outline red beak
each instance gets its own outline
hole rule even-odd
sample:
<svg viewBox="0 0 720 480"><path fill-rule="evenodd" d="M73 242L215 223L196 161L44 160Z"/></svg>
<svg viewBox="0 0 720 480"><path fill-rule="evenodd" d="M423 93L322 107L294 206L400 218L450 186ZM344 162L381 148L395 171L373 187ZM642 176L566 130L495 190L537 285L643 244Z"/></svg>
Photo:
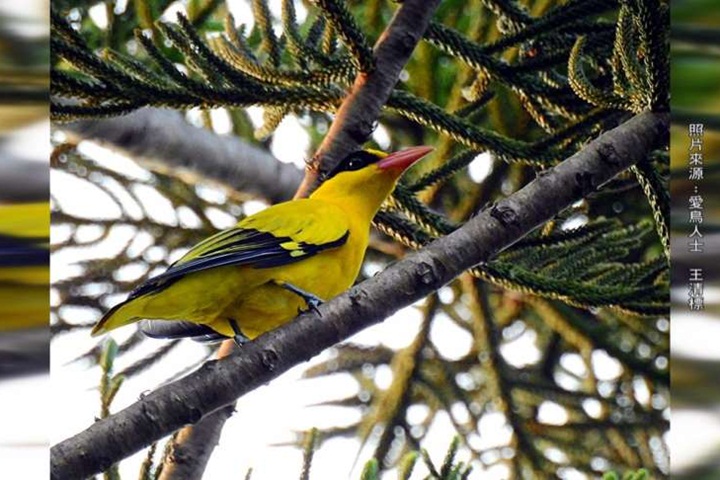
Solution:
<svg viewBox="0 0 720 480"><path fill-rule="evenodd" d="M433 150L433 147L425 146L418 146L409 148L396 152L392 153L378 162L378 167L382 170L393 169L403 171L416 162L416 161L425 156Z"/></svg>

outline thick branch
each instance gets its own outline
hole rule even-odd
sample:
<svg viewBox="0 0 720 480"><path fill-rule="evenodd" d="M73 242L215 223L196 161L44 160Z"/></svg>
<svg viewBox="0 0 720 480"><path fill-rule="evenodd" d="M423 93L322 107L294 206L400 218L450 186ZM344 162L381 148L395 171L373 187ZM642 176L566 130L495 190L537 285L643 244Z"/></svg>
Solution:
<svg viewBox="0 0 720 480"><path fill-rule="evenodd" d="M54 480L84 478L106 468L188 423L192 423L273 379L297 364L422 298L473 266L486 261L565 208L590 193L625 169L643 159L659 141L665 142L670 118L665 114L644 113L603 135L564 162L548 170L521 190L480 213L461 228L394 264L383 272L319 307L318 312L310 312L244 346L240 354L207 363L196 372L169 385L160 388L118 413L95 423L86 430L54 446L51 451L51 473Z"/></svg>
<svg viewBox="0 0 720 480"><path fill-rule="evenodd" d="M193 425L181 429L172 441L171 450L164 462L159 480L196 480L201 478L211 455L219 440L222 429L226 421L234 412L235 404L230 404L202 418L202 420Z"/></svg>
<svg viewBox="0 0 720 480"><path fill-rule="evenodd" d="M368 140L373 131L376 122L413 50L423 35L440 0L405 0L386 29L378 40L374 48L376 67L371 73L360 73L356 78L352 89L339 108L331 127L308 167L302 183L295 196L297 198L308 196L316 186L320 170L329 170L346 156Z"/></svg>
<svg viewBox="0 0 720 480"><path fill-rule="evenodd" d="M207 130L195 127L187 122L182 115L173 110L149 108L144 108L124 116L109 119L80 121L61 125L57 127L75 134L85 139L107 142L136 156L156 159L171 167L187 168L200 173L204 176L224 182L236 190L260 196L274 203L291 198L301 180L302 172L292 165L281 163L269 153L234 136L219 136Z"/></svg>

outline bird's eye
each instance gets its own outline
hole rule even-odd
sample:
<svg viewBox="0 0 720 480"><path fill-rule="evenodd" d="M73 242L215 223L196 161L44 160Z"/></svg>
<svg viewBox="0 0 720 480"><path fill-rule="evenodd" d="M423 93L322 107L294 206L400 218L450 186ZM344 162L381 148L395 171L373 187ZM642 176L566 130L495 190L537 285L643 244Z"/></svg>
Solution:
<svg viewBox="0 0 720 480"><path fill-rule="evenodd" d="M326 174L326 179L332 178L334 176L339 173L344 172L358 171L375 162L381 158L376 155L363 151L359 151L351 154L346 157L334 168Z"/></svg>

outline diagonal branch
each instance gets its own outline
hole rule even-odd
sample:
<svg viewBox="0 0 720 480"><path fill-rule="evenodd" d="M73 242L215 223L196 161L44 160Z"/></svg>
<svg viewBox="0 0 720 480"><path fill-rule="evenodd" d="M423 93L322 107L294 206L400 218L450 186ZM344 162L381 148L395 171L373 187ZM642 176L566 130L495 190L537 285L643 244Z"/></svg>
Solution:
<svg viewBox="0 0 720 480"><path fill-rule="evenodd" d="M274 203L291 198L301 179L303 173L292 165L279 162L273 155L234 136L221 136L189 124L178 112L167 109L143 108L127 115L115 118L96 120L84 120L61 125L56 127L85 139L106 142L137 156L161 160L166 166L186 168L199 172L206 177L228 184L236 190L260 196Z"/></svg>
<svg viewBox="0 0 720 480"><path fill-rule="evenodd" d="M519 191L480 213L456 231L395 263L383 272L319 307L318 312L310 312L246 345L240 354L207 363L193 374L156 390L118 413L95 423L84 431L54 446L51 450L51 475L54 480L85 478L106 468L188 423L193 423L267 382L300 363L438 289L464 271L486 261L565 208L594 191L624 170L645 158L653 147L666 140L669 118L667 114L643 113L599 137L582 150L555 167L546 170L532 182Z"/></svg>
<svg viewBox="0 0 720 480"><path fill-rule="evenodd" d="M405 0L402 4L374 47L375 69L369 73L361 73L357 76L350 92L343 101L327 134L307 168L306 174L300 187L296 193L295 198L307 197L317 185L320 171L329 170L343 158L368 140L380 115L382 110L398 80L400 74L417 44L421 39L440 0Z"/></svg>

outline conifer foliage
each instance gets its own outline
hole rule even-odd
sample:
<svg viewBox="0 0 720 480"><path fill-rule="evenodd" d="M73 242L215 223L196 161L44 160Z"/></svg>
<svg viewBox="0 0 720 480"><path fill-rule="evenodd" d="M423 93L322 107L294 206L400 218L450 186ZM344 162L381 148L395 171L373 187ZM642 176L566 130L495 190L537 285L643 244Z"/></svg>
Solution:
<svg viewBox="0 0 720 480"><path fill-rule="evenodd" d="M336 347L332 358L308 368L306 377L350 374L360 386L360 394L323 403L364 412L354 424L313 433L312 450L335 437L352 436L373 447L363 478L377 478L377 471L394 468L409 475L432 423L448 417L458 435L440 472L426 460L430 478L476 478L470 472L501 466L511 478L547 478L572 472L590 475L644 468L653 479L667 476L669 310L667 153L661 145L644 160L489 261L470 270L423 302L419 329L410 345L401 349L345 343ZM366 257L365 275L455 230L473 216L581 149L590 140L641 111L667 111L669 85L667 40L669 3L661 0L446 0L441 3L374 125L389 137L372 136L375 148L432 143L437 152L405 179L373 222L379 232ZM285 117L301 118L314 150L356 78L377 69L372 47L399 6L388 0L251 1L253 26L237 22L222 1L188 0L184 13L170 14L167 0L133 0L120 12L106 1L107 25L97 26L89 12L104 2L59 0L52 11L52 116L58 131L73 129L73 121L99 121L149 107L199 111L205 127L213 130L212 110L222 109L231 121L232 133L264 149L280 140L273 134ZM190 176L169 171L161 159L137 176L92 159L76 143L57 143L53 160L58 173L100 189L120 212L113 219L87 218L64 209L59 191L52 220L63 236L54 238L56 254L99 243L126 227L144 242L128 241L119 254L83 258L75 271L55 283L54 334L86 333L91 322L76 318L81 309L97 317L116 298L166 265L170 257L213 231L212 209L243 217L248 196L229 187L213 197L200 161ZM486 447L480 439L480 427L489 416L499 417L508 434L504 445ZM153 366L178 344L173 341L117 374L125 379ZM442 329L452 327L469 341L463 352L448 352L437 339ZM163 221L142 205L148 188L168 205L176 217ZM141 272L130 280L110 273L131 263ZM376 371L390 368L391 385L381 389L375 380ZM138 334L115 348L120 357L143 340ZM246 107L262 106L263 124L252 124ZM526 361L509 352L528 341ZM99 345L82 358L108 359ZM603 361L618 367L609 378L600 372ZM452 464L457 450L467 453L469 463ZM547 408L559 410L561 420L547 421ZM96 232L89 240L79 233L85 228Z"/></svg>

